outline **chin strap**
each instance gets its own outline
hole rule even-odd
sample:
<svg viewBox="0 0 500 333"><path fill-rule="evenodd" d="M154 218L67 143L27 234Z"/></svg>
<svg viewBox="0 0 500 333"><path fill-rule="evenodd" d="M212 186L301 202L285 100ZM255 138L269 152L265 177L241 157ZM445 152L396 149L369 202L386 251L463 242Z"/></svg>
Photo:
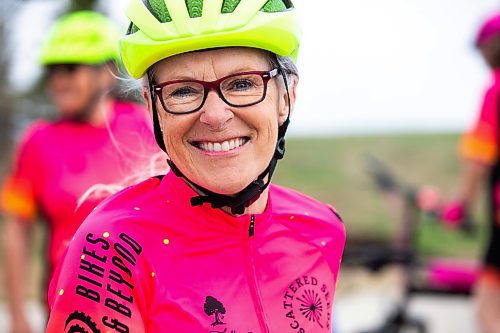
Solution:
<svg viewBox="0 0 500 333"><path fill-rule="evenodd" d="M164 141L163 136L163 132L159 123L159 119L158 112L156 104L156 95L153 89L153 74L149 71L147 72L148 78L150 95L152 110L153 126L155 139L159 147L168 155Z"/></svg>
<svg viewBox="0 0 500 333"><path fill-rule="evenodd" d="M182 178L196 190L200 195L192 197L190 201L192 206L200 206L206 203L210 204L212 208L218 209L216 208L229 207L231 210L231 214L240 215L244 213L246 207L258 199L260 195L268 185L270 177L268 179L265 183L263 179L267 176L269 171L269 166L264 172L260 174L258 178L252 182L240 192L234 196L224 195L210 191L194 183L185 177L170 159L167 161L175 175Z"/></svg>
<svg viewBox="0 0 500 333"><path fill-rule="evenodd" d="M289 90L285 73L278 63L278 68L283 78L287 95L289 109L287 117L283 124L278 129L278 136L274 154L267 168L253 181L237 194L233 195L226 195L213 192L196 184L183 175L171 159L167 159L169 166L176 176L181 178L196 190L200 195L191 198L190 202L192 206L199 206L208 203L211 207L216 209L224 207L229 207L232 214L239 215L243 214L246 208L258 199L263 191L266 189L270 182L278 161L284 157L285 151L285 134L289 125L291 108ZM157 143L163 151L167 152L163 139L163 134L159 122L155 100L155 96L152 87L152 75L148 72L150 92L153 114L154 132Z"/></svg>

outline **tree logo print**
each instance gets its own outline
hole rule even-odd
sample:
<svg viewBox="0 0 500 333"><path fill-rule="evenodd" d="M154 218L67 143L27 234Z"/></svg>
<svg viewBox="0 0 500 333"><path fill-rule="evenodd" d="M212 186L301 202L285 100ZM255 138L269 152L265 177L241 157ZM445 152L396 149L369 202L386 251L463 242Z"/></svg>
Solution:
<svg viewBox="0 0 500 333"><path fill-rule="evenodd" d="M207 296L204 305L204 311L207 316L215 315L214 316L214 322L210 325L215 326L220 325L224 325L226 324L222 321L224 318L225 313L226 315L226 310L221 302L219 301L215 298L211 296Z"/></svg>
<svg viewBox="0 0 500 333"><path fill-rule="evenodd" d="M309 321L316 322L322 329L323 327L320 321L323 313L323 303L321 299L319 294L313 290L305 290L301 296L296 299L300 301L300 311Z"/></svg>

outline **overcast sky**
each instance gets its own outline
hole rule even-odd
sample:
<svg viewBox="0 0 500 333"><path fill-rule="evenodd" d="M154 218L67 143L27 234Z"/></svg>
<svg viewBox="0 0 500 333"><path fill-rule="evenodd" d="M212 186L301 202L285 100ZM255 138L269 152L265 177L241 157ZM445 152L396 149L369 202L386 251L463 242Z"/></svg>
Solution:
<svg viewBox="0 0 500 333"><path fill-rule="evenodd" d="M296 110L291 127L292 135L336 135L380 132L427 131L463 131L472 122L479 107L483 90L490 80L489 74L471 43L479 23L500 5L496 0L295 0L303 25L303 37L299 62L301 77ZM51 17L62 1L36 0L19 5L15 44L16 61L12 72L16 86L26 85L38 71L36 59L38 47ZM109 0L108 4L113 10L113 16L124 27L127 21L123 13L127 0Z"/></svg>

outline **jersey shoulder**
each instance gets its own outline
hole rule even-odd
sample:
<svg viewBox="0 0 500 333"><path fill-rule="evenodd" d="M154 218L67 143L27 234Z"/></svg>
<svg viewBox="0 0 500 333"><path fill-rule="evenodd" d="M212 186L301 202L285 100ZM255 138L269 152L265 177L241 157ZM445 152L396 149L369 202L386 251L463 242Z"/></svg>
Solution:
<svg viewBox="0 0 500 333"><path fill-rule="evenodd" d="M308 196L293 190L278 186L272 186L270 192L272 203L273 215L277 221L293 232L302 242L306 242L321 250L334 276L338 273L340 263L346 239L346 234L345 227L340 216L334 208Z"/></svg>
<svg viewBox="0 0 500 333"><path fill-rule="evenodd" d="M151 198L156 196L156 189L158 188L161 181L160 177L152 177L139 183L126 188L120 191L106 199L100 204L96 208L88 217L82 226L83 227L91 227L95 224L102 226L102 224L111 224L115 221L128 217L131 212L138 211L143 207L152 205L155 201Z"/></svg>
<svg viewBox="0 0 500 333"><path fill-rule="evenodd" d="M274 214L283 215L291 215L323 221L327 223L342 223L342 220L338 212L332 206L319 201L311 197L289 188L275 185L271 185L270 194L272 198L273 212Z"/></svg>
<svg viewBox="0 0 500 333"><path fill-rule="evenodd" d="M37 120L29 125L21 134L20 138L19 138L13 158L14 163L26 163L26 162L41 158L43 151L42 147L47 144L47 138L50 138L51 128L55 125L47 120Z"/></svg>
<svg viewBox="0 0 500 333"><path fill-rule="evenodd" d="M50 131L54 124L44 119L40 119L35 121L26 127L26 128L22 133L20 137L19 144L21 146L27 145L42 139L43 135Z"/></svg>
<svg viewBox="0 0 500 333"><path fill-rule="evenodd" d="M346 236L345 227L341 217L333 207L294 190L279 186L272 185L270 191L272 203L273 214L278 222L279 221L288 228L293 230L305 240L319 246L326 244L339 248L343 248Z"/></svg>

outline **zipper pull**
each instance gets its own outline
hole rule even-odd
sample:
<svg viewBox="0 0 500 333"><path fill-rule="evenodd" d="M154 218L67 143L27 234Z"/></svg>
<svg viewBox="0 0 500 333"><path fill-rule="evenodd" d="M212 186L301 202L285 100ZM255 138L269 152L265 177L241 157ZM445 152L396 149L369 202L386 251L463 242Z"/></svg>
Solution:
<svg viewBox="0 0 500 333"><path fill-rule="evenodd" d="M253 237L255 232L255 218L253 214L252 214L250 219L249 230L249 237Z"/></svg>

